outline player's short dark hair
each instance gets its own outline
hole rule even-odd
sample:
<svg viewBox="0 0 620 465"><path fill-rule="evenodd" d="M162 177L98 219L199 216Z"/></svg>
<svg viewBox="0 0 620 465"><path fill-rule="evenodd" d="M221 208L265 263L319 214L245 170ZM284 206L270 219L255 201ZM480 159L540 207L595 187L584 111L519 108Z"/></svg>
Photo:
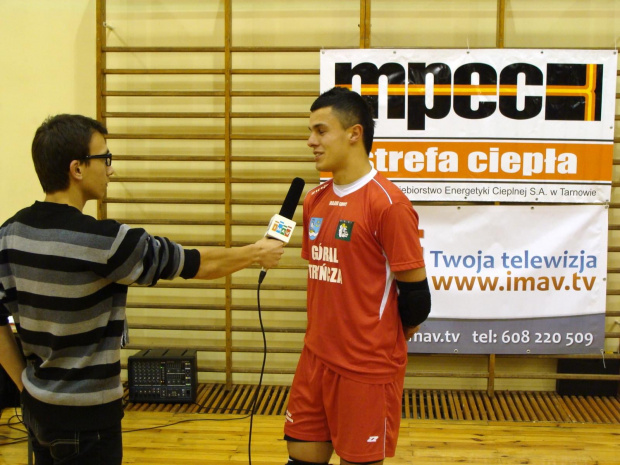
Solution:
<svg viewBox="0 0 620 465"><path fill-rule="evenodd" d="M366 152L370 153L372 146L374 135L375 122L373 118L373 110L365 98L355 92L343 87L335 87L320 95L313 103L310 110L313 112L321 108L330 107L344 128L348 128L356 124L360 124L363 129L363 139Z"/></svg>

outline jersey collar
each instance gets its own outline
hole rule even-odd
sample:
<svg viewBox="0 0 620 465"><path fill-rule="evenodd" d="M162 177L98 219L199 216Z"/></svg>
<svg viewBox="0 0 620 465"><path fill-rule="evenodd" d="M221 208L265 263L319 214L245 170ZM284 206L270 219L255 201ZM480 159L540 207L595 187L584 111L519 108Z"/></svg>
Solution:
<svg viewBox="0 0 620 465"><path fill-rule="evenodd" d="M376 169L372 168L371 171L362 177L351 183L346 185L338 185L335 183L333 183L333 189L335 194L339 197L343 197L351 194L355 192L363 187L367 184L374 178L377 173Z"/></svg>

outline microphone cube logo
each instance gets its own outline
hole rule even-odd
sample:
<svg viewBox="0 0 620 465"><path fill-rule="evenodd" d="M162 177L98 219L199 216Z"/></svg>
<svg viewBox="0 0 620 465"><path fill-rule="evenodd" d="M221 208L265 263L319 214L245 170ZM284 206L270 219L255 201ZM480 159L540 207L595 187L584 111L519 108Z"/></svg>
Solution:
<svg viewBox="0 0 620 465"><path fill-rule="evenodd" d="M266 235L272 238L288 243L295 227L296 223L289 219L280 215L274 215L271 220L268 227Z"/></svg>
<svg viewBox="0 0 620 465"><path fill-rule="evenodd" d="M289 239L293 229L290 225L288 225L284 222L276 219L273 224L272 229L272 231L276 233L278 235Z"/></svg>

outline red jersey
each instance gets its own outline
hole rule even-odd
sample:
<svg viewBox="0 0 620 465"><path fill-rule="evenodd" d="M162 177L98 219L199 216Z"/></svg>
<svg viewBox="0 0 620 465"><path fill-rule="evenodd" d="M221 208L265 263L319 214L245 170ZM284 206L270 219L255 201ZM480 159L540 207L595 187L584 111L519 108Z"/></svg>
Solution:
<svg viewBox="0 0 620 465"><path fill-rule="evenodd" d="M395 374L403 369L407 361L407 348L397 307L397 293L393 272L421 268L424 264L418 229L418 217L410 202L397 186L373 170L368 175L348 186L336 186L331 180L311 190L304 199L302 257L309 261L307 295L308 324L305 339L306 346L328 366L341 375L364 382L377 383L389 382Z"/></svg>

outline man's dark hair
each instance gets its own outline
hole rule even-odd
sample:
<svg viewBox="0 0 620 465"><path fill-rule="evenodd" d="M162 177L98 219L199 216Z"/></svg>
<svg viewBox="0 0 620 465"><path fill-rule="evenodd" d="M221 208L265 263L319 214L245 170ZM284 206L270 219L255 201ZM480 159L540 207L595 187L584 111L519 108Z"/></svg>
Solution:
<svg viewBox="0 0 620 465"><path fill-rule="evenodd" d="M311 106L311 113L321 108L330 107L344 128L348 128L356 124L360 124L363 129L364 146L368 154L371 151L374 135L375 122L374 122L372 109L366 100L362 96L355 92L343 87L335 87L320 95Z"/></svg>
<svg viewBox="0 0 620 465"><path fill-rule="evenodd" d="M69 166L73 160L79 160L89 155L89 146L93 133L98 132L103 135L107 134L107 130L103 124L93 119L80 115L61 114L46 119L36 132L32 144L32 156L36 172L44 192L51 193L64 190L69 187Z"/></svg>

